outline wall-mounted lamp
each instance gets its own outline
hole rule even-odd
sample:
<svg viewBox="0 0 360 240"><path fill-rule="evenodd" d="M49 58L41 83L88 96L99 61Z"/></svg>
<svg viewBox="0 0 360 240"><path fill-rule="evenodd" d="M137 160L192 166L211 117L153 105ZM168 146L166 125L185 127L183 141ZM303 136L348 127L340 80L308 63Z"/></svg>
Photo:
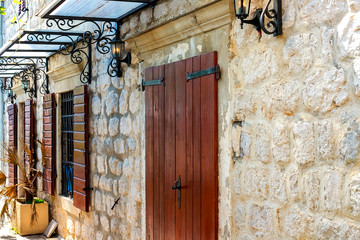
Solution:
<svg viewBox="0 0 360 240"><path fill-rule="evenodd" d="M120 35L120 31L119 27L120 25L118 22L116 32L116 36L109 42L110 48L111 46L112 59L108 67L108 74L113 77L121 77L123 76L123 72L121 68L121 63L126 63L129 67L131 63L131 56L130 52L126 52L125 47L125 42L121 40Z"/></svg>
<svg viewBox="0 0 360 240"><path fill-rule="evenodd" d="M4 78L0 80L1 84L1 92L4 93L7 91L11 90L12 86L12 79L6 78Z"/></svg>
<svg viewBox="0 0 360 240"><path fill-rule="evenodd" d="M12 104L14 104L16 97L17 97L16 94L14 94L12 89L8 90L8 92L7 101L11 103Z"/></svg>
<svg viewBox="0 0 360 240"><path fill-rule="evenodd" d="M36 68L35 66L32 66L30 67L19 74L16 76L20 77L22 87L25 93L29 93L28 94L30 98L37 97L37 93L36 74L35 72ZM30 87L31 80L33 81L33 85L31 86Z"/></svg>
<svg viewBox="0 0 360 240"><path fill-rule="evenodd" d="M269 0L268 1L264 9L260 8L257 8L254 13L253 18L249 19L251 4L251 0L234 0L234 8L236 17L241 20L241 29L244 23L253 25L255 29L259 32L260 38L262 31L268 34L273 34L273 36L277 36L282 34L282 9L281 0ZM269 4L273 1L273 8L269 10ZM265 23L265 17L269 19Z"/></svg>

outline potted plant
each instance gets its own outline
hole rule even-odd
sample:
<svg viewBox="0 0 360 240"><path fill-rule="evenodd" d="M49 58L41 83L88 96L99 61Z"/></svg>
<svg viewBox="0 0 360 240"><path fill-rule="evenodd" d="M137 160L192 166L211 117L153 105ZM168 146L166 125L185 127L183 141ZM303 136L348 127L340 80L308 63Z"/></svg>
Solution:
<svg viewBox="0 0 360 240"><path fill-rule="evenodd" d="M29 235L43 233L48 224L48 204L43 200L36 197L36 180L42 177L43 173L35 168L36 164L32 151L31 151L24 145L25 152L28 156L28 160L25 165L24 159L19 157L16 150L5 145L3 145L4 154L4 158L0 160L7 163L16 165L20 174L17 180L17 184L10 186L5 186L6 180L7 178L4 173L0 170L0 185L4 185L0 190L0 195L4 196L5 198L4 204L0 213L0 217L7 215L11 218L13 228L21 235ZM45 148L42 142L38 141L41 147L42 155L42 165L44 166L46 162L45 155ZM22 196L18 194L22 192Z"/></svg>

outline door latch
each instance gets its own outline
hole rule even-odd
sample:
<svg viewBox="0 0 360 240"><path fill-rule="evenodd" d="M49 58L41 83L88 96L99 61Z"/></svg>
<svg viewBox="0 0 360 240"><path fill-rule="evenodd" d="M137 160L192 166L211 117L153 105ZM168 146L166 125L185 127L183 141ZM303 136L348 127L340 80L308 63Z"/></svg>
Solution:
<svg viewBox="0 0 360 240"><path fill-rule="evenodd" d="M179 174L178 180L175 181L175 185L172 186L171 189L175 190L179 190L177 191L178 195L178 208L180 211L181 205L181 178Z"/></svg>

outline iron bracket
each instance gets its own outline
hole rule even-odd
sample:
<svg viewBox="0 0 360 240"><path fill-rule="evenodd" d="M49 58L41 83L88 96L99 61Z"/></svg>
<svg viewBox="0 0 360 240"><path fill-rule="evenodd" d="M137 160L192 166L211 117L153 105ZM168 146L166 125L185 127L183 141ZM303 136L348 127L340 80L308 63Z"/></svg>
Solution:
<svg viewBox="0 0 360 240"><path fill-rule="evenodd" d="M145 91L145 87L150 86L162 85L165 86L164 82L164 78L161 78L161 79L146 81L142 81L141 88L142 86L142 91Z"/></svg>
<svg viewBox="0 0 360 240"><path fill-rule="evenodd" d="M189 80L201 77L212 74L214 74L216 75L216 79L219 80L220 78L220 67L218 66L217 66L203 70L191 73L186 73L187 79L188 82Z"/></svg>

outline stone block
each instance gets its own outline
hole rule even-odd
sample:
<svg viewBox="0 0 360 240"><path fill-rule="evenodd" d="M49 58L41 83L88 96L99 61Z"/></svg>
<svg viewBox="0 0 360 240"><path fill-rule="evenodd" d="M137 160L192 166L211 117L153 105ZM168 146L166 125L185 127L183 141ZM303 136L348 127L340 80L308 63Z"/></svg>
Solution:
<svg viewBox="0 0 360 240"><path fill-rule="evenodd" d="M266 237L268 238L273 235L275 230L273 220L275 212L270 206L264 205L251 204L249 207L248 212L248 222L250 231L257 237Z"/></svg>
<svg viewBox="0 0 360 240"><path fill-rule="evenodd" d="M266 164L270 162L270 140L268 135L268 131L265 126L261 125L259 125L256 130L255 149L257 159L263 163L264 164Z"/></svg>
<svg viewBox="0 0 360 240"><path fill-rule="evenodd" d="M136 89L131 93L129 101L129 106L130 112L134 114L138 112L140 108L142 98L141 97L141 93L140 91Z"/></svg>
<svg viewBox="0 0 360 240"><path fill-rule="evenodd" d="M289 191L290 198L296 201L299 199L299 195L300 191L299 186L299 172L297 168L296 167L292 167L288 169L286 174L287 176L287 183Z"/></svg>
<svg viewBox="0 0 360 240"><path fill-rule="evenodd" d="M249 167L244 170L243 174L244 178L244 187L245 185L244 191L245 195L249 198L255 199L259 199L263 200L267 199L269 191L269 176L270 174L268 169L263 167Z"/></svg>
<svg viewBox="0 0 360 240"><path fill-rule="evenodd" d="M332 124L331 120L323 120L318 123L318 135L317 139L318 143L318 151L322 160L328 161L334 158L335 148L335 144L333 124Z"/></svg>
<svg viewBox="0 0 360 240"><path fill-rule="evenodd" d="M114 157L110 158L109 162L109 166L111 173L116 174L117 174L117 171L118 159Z"/></svg>
<svg viewBox="0 0 360 240"><path fill-rule="evenodd" d="M314 60L314 53L317 46L317 40L314 34L308 33L305 34L293 35L287 38L285 45L283 49L284 60L288 62L289 66L289 70L294 73L304 73L304 71L310 69Z"/></svg>
<svg viewBox="0 0 360 240"><path fill-rule="evenodd" d="M126 136L130 136L130 134L132 130L132 120L130 115L126 115L128 116L124 116L121 118L120 125L120 133Z"/></svg>
<svg viewBox="0 0 360 240"><path fill-rule="evenodd" d="M152 8L148 8L146 9L140 13L140 22L143 24L147 24L151 22L152 20L153 15L153 11Z"/></svg>
<svg viewBox="0 0 360 240"><path fill-rule="evenodd" d="M286 177L284 173L278 168L277 168L272 171L271 180L270 179L271 182L270 189L272 197L276 203L277 202L280 205L285 205L288 201L287 191L286 186Z"/></svg>
<svg viewBox="0 0 360 240"><path fill-rule="evenodd" d="M122 90L119 101L119 110L120 114L121 114L125 115L123 114L127 113L128 109L128 91L126 90Z"/></svg>
<svg viewBox="0 0 360 240"><path fill-rule="evenodd" d="M103 215L100 216L100 221L102 228L103 231L109 232L110 230L110 224L108 219L107 216Z"/></svg>
<svg viewBox="0 0 360 240"><path fill-rule="evenodd" d="M102 174L106 174L107 172L107 159L106 155L100 155L98 156L97 157L97 168L99 173Z"/></svg>
<svg viewBox="0 0 360 240"><path fill-rule="evenodd" d="M169 13L168 3L167 2L163 2L163 3L156 5L154 9L154 17L157 21L158 19L163 17Z"/></svg>
<svg viewBox="0 0 360 240"><path fill-rule="evenodd" d="M309 25L312 24L321 24L325 23L330 24L336 24L347 11L346 0L341 0L333 1L327 0L323 1L311 0L306 0L298 2L299 14L300 18L303 24Z"/></svg>
<svg viewBox="0 0 360 240"><path fill-rule="evenodd" d="M303 197L302 199L306 205L309 209L318 211L319 210L320 200L320 176L322 176L322 174L317 170L312 170L305 173L302 179L302 191Z"/></svg>
<svg viewBox="0 0 360 240"><path fill-rule="evenodd" d="M323 203L326 210L329 211L333 212L337 211L341 209L342 189L343 182L342 179L343 177L340 171L334 170L328 170L324 175L322 180L324 188L323 189Z"/></svg>
<svg viewBox="0 0 360 240"><path fill-rule="evenodd" d="M240 157L250 156L251 140L251 136L247 133L243 131L241 132L240 145Z"/></svg>
<svg viewBox="0 0 360 240"><path fill-rule="evenodd" d="M343 137L340 142L340 151L341 157L345 163L352 163L358 160L359 153L360 137L358 133L358 132L352 130L348 130Z"/></svg>
<svg viewBox="0 0 360 240"><path fill-rule="evenodd" d="M109 92L108 92L106 96L106 112L107 116L111 116L113 114L118 112L119 106L119 97L117 93L113 91Z"/></svg>
<svg viewBox="0 0 360 240"><path fill-rule="evenodd" d="M287 164L290 160L290 153L289 130L287 126L283 123L277 121L272 131L272 158L274 162L279 164L282 165Z"/></svg>
<svg viewBox="0 0 360 240"><path fill-rule="evenodd" d="M125 152L125 143L123 139L119 139L119 138L115 140L114 143L114 147L115 153L120 154L124 154Z"/></svg>
<svg viewBox="0 0 360 240"><path fill-rule="evenodd" d="M354 217L359 218L360 216L360 173L353 173L352 175L351 173L348 183L348 189L346 195L346 208L350 214Z"/></svg>
<svg viewBox="0 0 360 240"><path fill-rule="evenodd" d="M110 136L116 136L119 131L119 119L116 117L109 119L109 132Z"/></svg>
<svg viewBox="0 0 360 240"><path fill-rule="evenodd" d="M360 33L358 29L359 29L360 25L360 12L356 12L358 13L350 13L345 16L338 25L337 28L338 37L340 42L339 47L340 45L340 52L344 59L349 58L351 59L360 57Z"/></svg>
<svg viewBox="0 0 360 240"><path fill-rule="evenodd" d="M99 115L101 112L102 107L101 100L99 96L94 96L92 99L92 103L91 105L92 109L92 113L95 115Z"/></svg>
<svg viewBox="0 0 360 240"><path fill-rule="evenodd" d="M295 159L298 164L303 165L310 163L314 161L314 147L315 143L314 138L314 126L312 122L301 121L297 121L294 125L293 131L294 139L294 155Z"/></svg>
<svg viewBox="0 0 360 240"><path fill-rule="evenodd" d="M317 239L322 240L334 239L345 240L350 240L360 239L360 229L358 225L359 224L353 224L349 222L345 221L337 221L326 218L321 218L317 226L318 236L317 234Z"/></svg>
<svg viewBox="0 0 360 240"><path fill-rule="evenodd" d="M310 110L316 112L324 113L330 111L336 107L342 106L348 99L348 92L345 84L346 82L344 70L333 67L329 70L326 71L322 70L318 70L314 72L307 76L304 82L305 86L303 92L303 98L305 106ZM321 81L318 80L321 79Z"/></svg>

